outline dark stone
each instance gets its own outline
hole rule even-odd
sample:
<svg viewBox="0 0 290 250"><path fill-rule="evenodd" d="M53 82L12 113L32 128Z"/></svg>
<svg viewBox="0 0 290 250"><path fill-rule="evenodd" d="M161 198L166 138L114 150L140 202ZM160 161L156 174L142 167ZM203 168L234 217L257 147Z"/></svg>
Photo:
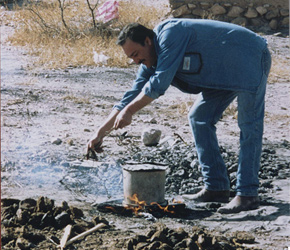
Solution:
<svg viewBox="0 0 290 250"><path fill-rule="evenodd" d="M127 242L127 250L134 250L134 245L136 244L133 244L137 242L134 242L134 239L129 239Z"/></svg>
<svg viewBox="0 0 290 250"><path fill-rule="evenodd" d="M167 238L163 231L160 230L160 231L155 232L152 236L150 240L150 242L156 241L160 241L164 243L167 243Z"/></svg>
<svg viewBox="0 0 290 250"><path fill-rule="evenodd" d="M71 213L73 217L74 218L78 219L84 217L84 214L82 210L78 208L71 206L70 209Z"/></svg>
<svg viewBox="0 0 290 250"><path fill-rule="evenodd" d="M203 246L201 247L206 249L212 246L212 237L208 236L207 234L203 233L204 234L199 234L198 237L197 241L199 245Z"/></svg>
<svg viewBox="0 0 290 250"><path fill-rule="evenodd" d="M139 242L141 243L137 243L136 247L134 248L135 250L139 250L143 249L149 245L149 243L145 242Z"/></svg>
<svg viewBox="0 0 290 250"><path fill-rule="evenodd" d="M36 208L36 212L42 212L46 213L47 212L52 211L52 210L54 206L54 200L52 200L46 197L41 196L37 201Z"/></svg>
<svg viewBox="0 0 290 250"><path fill-rule="evenodd" d="M146 248L149 250L155 250L159 249L159 248L162 243L163 242L157 241L156 241L152 243Z"/></svg>
<svg viewBox="0 0 290 250"><path fill-rule="evenodd" d="M46 240L46 238L43 234L35 233L24 233L23 236L23 238L27 239L28 241L34 243L32 244L37 244L45 240Z"/></svg>
<svg viewBox="0 0 290 250"><path fill-rule="evenodd" d="M93 219L93 221L95 224L96 225L100 223L105 223L103 224L109 225L109 222L104 218L99 216L95 216Z"/></svg>
<svg viewBox="0 0 290 250"><path fill-rule="evenodd" d="M29 220L30 216L30 213L26 210L21 209L19 208L16 213L17 217L17 222L21 224L21 225L25 225Z"/></svg>
<svg viewBox="0 0 290 250"><path fill-rule="evenodd" d="M53 226L55 224L55 220L54 217L51 212L46 212L48 213L45 213L41 219L40 226L42 228Z"/></svg>
<svg viewBox="0 0 290 250"><path fill-rule="evenodd" d="M137 235L135 238L137 242L146 242L148 239L148 237L144 235Z"/></svg>
<svg viewBox="0 0 290 250"><path fill-rule="evenodd" d="M32 213L28 222L28 224L32 225L35 228L41 229L41 221L43 217L46 214L42 213L33 213L33 215Z"/></svg>
<svg viewBox="0 0 290 250"><path fill-rule="evenodd" d="M21 201L17 199L3 198L5 199L1 199L1 206L3 210L3 207L6 207L11 206L15 204L18 206L20 202Z"/></svg>
<svg viewBox="0 0 290 250"><path fill-rule="evenodd" d="M164 244L160 245L159 250L172 250L173 248L167 244L166 243L162 243Z"/></svg>
<svg viewBox="0 0 290 250"><path fill-rule="evenodd" d="M6 219L7 220L8 220L14 217L16 213L17 209L17 207L13 206L12 204L11 206L2 208L1 211L1 219L2 221Z"/></svg>
<svg viewBox="0 0 290 250"><path fill-rule="evenodd" d="M20 201L19 208L23 209L24 210L34 211L37 203L36 200L30 198Z"/></svg>
<svg viewBox="0 0 290 250"><path fill-rule="evenodd" d="M63 228L72 222L70 216L67 212L62 212L62 213L56 216L55 219L55 228L57 229L61 229Z"/></svg>
<svg viewBox="0 0 290 250"><path fill-rule="evenodd" d="M234 236L236 240L236 242L241 243L249 244L253 244L255 241L255 237L251 234L247 232L242 231L238 231L234 233Z"/></svg>

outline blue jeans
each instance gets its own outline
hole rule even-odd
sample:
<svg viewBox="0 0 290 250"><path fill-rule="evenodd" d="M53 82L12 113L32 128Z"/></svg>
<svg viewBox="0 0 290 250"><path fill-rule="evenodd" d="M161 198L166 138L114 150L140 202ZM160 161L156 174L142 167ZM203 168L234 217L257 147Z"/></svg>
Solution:
<svg viewBox="0 0 290 250"><path fill-rule="evenodd" d="M238 109L238 123L240 130L240 148L236 187L237 195L246 196L257 196L259 184L258 174L260 166L260 160L262 148L263 125L264 119L264 104L267 79L271 65L271 56L267 48L263 53L262 64L263 72L261 72L261 81L258 89L255 93L223 90L211 89L203 89L188 115L198 154L204 180L205 188L209 190L230 190L230 185L225 164L221 155L217 139L215 125L221 117L223 112L232 101L237 97Z"/></svg>

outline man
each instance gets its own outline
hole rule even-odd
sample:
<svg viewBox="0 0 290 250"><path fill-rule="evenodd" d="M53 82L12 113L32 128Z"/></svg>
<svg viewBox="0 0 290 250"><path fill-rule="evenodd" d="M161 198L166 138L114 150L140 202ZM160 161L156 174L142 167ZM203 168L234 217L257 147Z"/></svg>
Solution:
<svg viewBox="0 0 290 250"><path fill-rule="evenodd" d="M116 105L107 119L94 135L88 144L88 150L99 147L107 131L124 127L130 124L134 114L164 93L171 84L186 93L195 94L199 93L199 96L188 115L204 179L205 188L195 195L184 195L185 199L207 202L228 202L230 186L226 168L219 150L215 125L228 105L237 97L238 107L238 123L240 130L240 147L239 164L237 173L236 196L226 205L217 211L221 213L234 213L259 207L258 188L259 184L258 177L262 144L264 109L264 101L267 78L270 70L271 62L271 57L265 40L248 29L228 23L210 20L180 19L170 19L161 23L153 30L138 24L130 24L123 29L118 38L117 44L121 45L126 55L140 65L136 79L131 90L125 93L122 100Z"/></svg>

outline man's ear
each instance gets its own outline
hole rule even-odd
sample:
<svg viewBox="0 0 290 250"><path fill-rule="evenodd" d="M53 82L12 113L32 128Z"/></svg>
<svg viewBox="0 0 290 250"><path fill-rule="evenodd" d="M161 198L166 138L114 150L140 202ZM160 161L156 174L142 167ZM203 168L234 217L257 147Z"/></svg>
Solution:
<svg viewBox="0 0 290 250"><path fill-rule="evenodd" d="M144 43L150 46L152 45L152 40L147 36L145 39Z"/></svg>

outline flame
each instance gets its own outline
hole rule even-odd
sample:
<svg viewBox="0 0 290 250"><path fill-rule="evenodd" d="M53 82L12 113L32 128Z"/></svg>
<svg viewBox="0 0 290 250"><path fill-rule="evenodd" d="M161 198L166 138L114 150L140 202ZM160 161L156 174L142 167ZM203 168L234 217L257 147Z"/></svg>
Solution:
<svg viewBox="0 0 290 250"><path fill-rule="evenodd" d="M182 201L178 200L177 201L174 197L172 200L172 203L176 203L179 204L184 203Z"/></svg>
<svg viewBox="0 0 290 250"><path fill-rule="evenodd" d="M163 207L159 204L157 202L153 202L149 205L157 205L159 208L160 209L164 211L165 212L167 212L173 214L176 212L168 210L169 205L168 205L164 207ZM172 206L172 208L175 208L175 206Z"/></svg>
<svg viewBox="0 0 290 250"><path fill-rule="evenodd" d="M144 201L140 201L138 198L137 194L135 194L131 197L128 198L135 203L135 204L131 206L129 205L125 208L131 210L136 214L134 215L138 215L140 210L144 210L145 206L147 206L146 202ZM160 205L160 204L156 202L153 202L149 204L152 205L157 205L159 209L166 213L170 213L173 214L176 212L169 210L169 205L168 205L164 207ZM173 203L183 203L178 201ZM174 209L176 207L174 206L170 206Z"/></svg>
<svg viewBox="0 0 290 250"><path fill-rule="evenodd" d="M129 204L126 208L131 210L136 214L134 215L138 215L138 213L139 211L144 209L145 205L146 207L147 205L145 201L139 201L138 196L137 198L137 194L133 194L133 196L128 198L136 204L132 206L129 206Z"/></svg>
<svg viewBox="0 0 290 250"><path fill-rule="evenodd" d="M116 209L114 207L110 206L105 206L105 208L111 210L116 213Z"/></svg>

